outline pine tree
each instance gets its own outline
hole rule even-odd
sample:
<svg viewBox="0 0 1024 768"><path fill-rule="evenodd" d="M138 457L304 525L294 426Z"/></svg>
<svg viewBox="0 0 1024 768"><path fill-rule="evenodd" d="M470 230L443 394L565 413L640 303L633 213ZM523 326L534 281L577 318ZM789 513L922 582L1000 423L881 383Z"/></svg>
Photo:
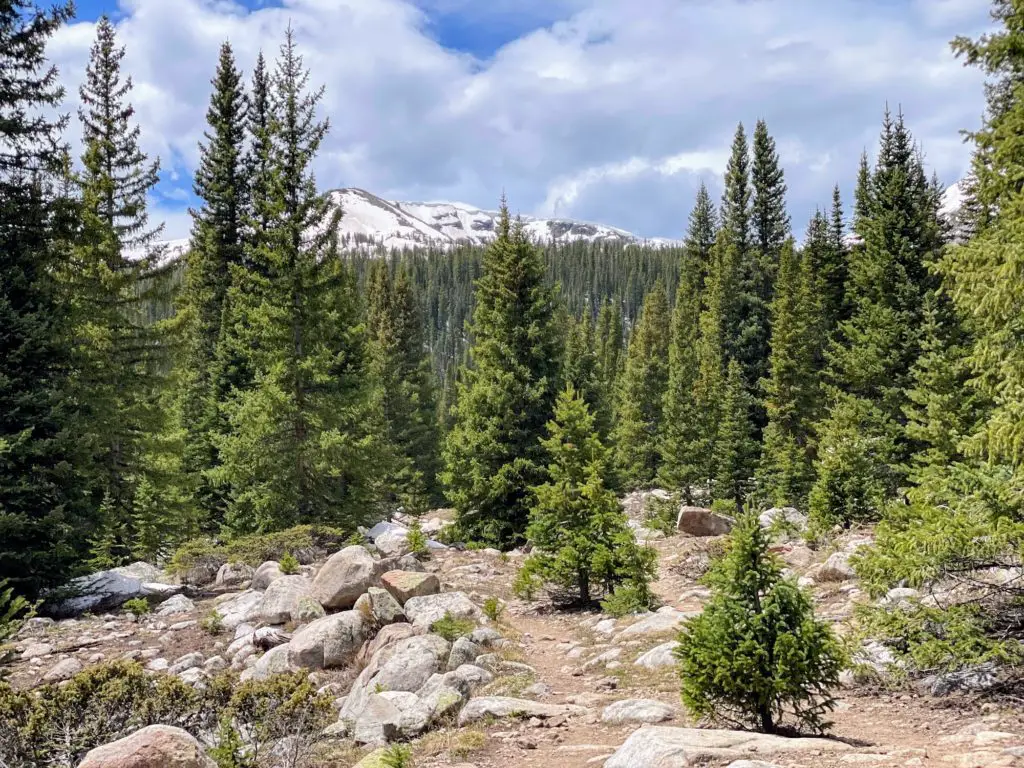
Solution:
<svg viewBox="0 0 1024 768"><path fill-rule="evenodd" d="M699 294L703 291L711 265L712 250L714 246L716 231L716 213L706 186L702 181L698 190L694 206L689 216L689 224L683 247L683 256L680 266L680 273L696 275L697 279L692 288Z"/></svg>
<svg viewBox="0 0 1024 768"><path fill-rule="evenodd" d="M756 123L753 139L751 181L753 192L751 219L755 246L758 252L758 294L764 306L769 305L773 297L773 286L783 246L790 234L790 222L785 203L786 185L774 139L769 135L765 121L761 120Z"/></svg>
<svg viewBox="0 0 1024 768"><path fill-rule="evenodd" d="M273 181L274 156L272 86L263 52L259 51L253 73L248 100L246 130L249 147L245 160L245 176L250 184L253 195L265 198L271 194L270 186ZM270 222L269 213L265 208L258 210L250 208L249 234L253 236L266 229ZM250 269L256 265L250 264Z"/></svg>
<svg viewBox="0 0 1024 768"><path fill-rule="evenodd" d="M596 433L594 418L584 400L570 383L559 396L543 447L550 457L547 474L550 479L533 490L536 502L531 512L527 536L534 548L517 576L517 592L530 594L541 585L554 590L557 598L583 604L590 603L594 588L609 593L623 581L639 578L631 561L644 560L639 577L645 587L655 568L653 550L641 552L615 494L603 483L607 468L607 453Z"/></svg>
<svg viewBox="0 0 1024 768"><path fill-rule="evenodd" d="M649 485L656 476L659 460L659 442L662 425L664 397L668 382L669 312L665 288L659 281L645 299L642 312L629 344L624 372L619 384L617 418L612 437L616 452L616 464L626 487L637 488Z"/></svg>
<svg viewBox="0 0 1024 768"><path fill-rule="evenodd" d="M598 362L602 386L610 401L614 401L614 394L624 343L621 308L618 302L608 301L602 305L598 315L597 328Z"/></svg>
<svg viewBox="0 0 1024 768"><path fill-rule="evenodd" d="M183 536L191 532L191 514L177 506L177 489L168 480L176 477L173 456L156 456L169 446L154 437L169 430L168 412L162 399L167 358L160 328L147 321L145 305L161 298L167 287L159 269L160 250L152 246L162 227L149 227L146 197L158 181L159 162L150 162L140 148L140 128L131 122L135 111L127 100L132 89L131 78L120 79L124 49L117 47L115 29L107 17L101 17L80 93L84 151L79 178L81 227L75 241L73 260L65 275L76 326L74 334L80 375L77 380L84 421L79 439L94 457L93 497L104 516L94 549L96 565L108 565L128 557L137 546L135 495L144 480L158 496L167 525Z"/></svg>
<svg viewBox="0 0 1024 768"><path fill-rule="evenodd" d="M458 528L468 538L510 547L523 540L532 501L531 488L543 482L546 452L539 442L553 408L562 351L555 324L556 291L547 285L543 261L518 221L514 228L503 200L497 237L484 253L483 272L476 286L476 301L471 328L471 366L462 369L455 410L455 423L447 436L443 453L445 467L442 477L449 498L458 510Z"/></svg>
<svg viewBox="0 0 1024 768"><path fill-rule="evenodd" d="M701 455L704 423L697 399L697 386L700 373L700 318L701 296L698 286L704 281L705 262L687 258L683 263L672 318L669 353L669 372L664 404L663 425L660 437L660 458L659 481L670 488L680 490L685 501L692 504L694 497L694 487L707 479L705 457Z"/></svg>
<svg viewBox="0 0 1024 768"><path fill-rule="evenodd" d="M735 133L724 177L724 189L721 207L721 225L730 235L732 241L741 254L745 254L752 244L751 217L750 156L745 130L741 122Z"/></svg>
<svg viewBox="0 0 1024 768"><path fill-rule="evenodd" d="M365 341L354 277L337 252L335 236L339 214L328 195L319 193L310 167L330 126L315 115L324 89L308 90L309 76L289 28L271 81L270 102L272 109L268 174L270 184L253 186L253 218L268 225L254 231L246 253L250 268L234 269L229 298L231 328L248 353L254 375L254 387L235 391L223 405L230 432L217 441L222 463L213 473L215 481L231 486L227 522L235 532L273 530L315 521L353 528L373 514L368 507L376 477L376 442L370 418L370 392L365 359Z"/></svg>
<svg viewBox="0 0 1024 768"><path fill-rule="evenodd" d="M229 394L230 374L221 370L217 347L222 335L225 301L233 269L244 265L243 237L248 201L248 186L244 167L246 99L230 44L222 44L207 119L209 126L200 149L200 162L195 174L194 191L202 205L192 212L193 232L185 270L185 286L180 301L179 325L184 337L180 387L180 415L185 434L183 465L196 491L197 501L207 519L218 523L223 521L225 502L222 491L210 485L209 473L218 463L215 441L224 430L220 422L218 404Z"/></svg>
<svg viewBox="0 0 1024 768"><path fill-rule="evenodd" d="M70 3L45 10L30 1L9 0L0 3L0 126L0 583L9 582L16 593L34 596L41 588L61 583L79 560L96 519L84 503L80 463L84 459L77 447L76 408L68 385L74 364L67 342L69 318L53 275L62 269L66 254L61 242L68 238L67 200L62 198L58 184L65 152L60 140L67 118L44 116L39 109L58 108L64 95L56 69L47 63L46 47L52 35L74 16Z"/></svg>
<svg viewBox="0 0 1024 768"><path fill-rule="evenodd" d="M815 286L806 284L801 262L790 239L782 249L772 310L772 345L768 378L763 384L768 423L764 433L764 445L759 467L759 486L776 505L802 506L813 478L810 461L811 428L814 420L817 396L813 318L809 316L808 294Z"/></svg>
<svg viewBox="0 0 1024 768"><path fill-rule="evenodd" d="M432 373L422 337L422 317L408 274L401 268L393 282L387 262L378 261L371 272L368 293L368 328L370 339L370 370L373 377L383 421L383 440L394 454L396 462L388 484L395 499L408 510L421 512L440 499L436 481L439 454L436 405Z"/></svg>
<svg viewBox="0 0 1024 768"><path fill-rule="evenodd" d="M567 385L571 385L584 401L594 416L595 426L602 441L608 438L610 427L610 413L600 369L593 321L589 312L585 312L582 317L571 321L566 344L562 380Z"/></svg>
<svg viewBox="0 0 1024 768"><path fill-rule="evenodd" d="M734 502L737 509L741 509L750 490L758 457L758 448L751 416L753 404L746 389L741 366L734 360L729 363L722 396L721 415L714 448L714 457L716 473L715 498Z"/></svg>
<svg viewBox="0 0 1024 768"><path fill-rule="evenodd" d="M845 661L841 646L827 623L816 619L811 599L789 578L783 577L781 561L769 551L770 541L754 513L745 512L730 535L726 555L715 563L706 580L713 595L701 614L684 625L676 651L684 703L695 718L710 717L733 727L751 727L768 733L776 731L784 718L792 718L799 725L822 731L829 725L821 719L836 706L830 692L836 687Z"/></svg>

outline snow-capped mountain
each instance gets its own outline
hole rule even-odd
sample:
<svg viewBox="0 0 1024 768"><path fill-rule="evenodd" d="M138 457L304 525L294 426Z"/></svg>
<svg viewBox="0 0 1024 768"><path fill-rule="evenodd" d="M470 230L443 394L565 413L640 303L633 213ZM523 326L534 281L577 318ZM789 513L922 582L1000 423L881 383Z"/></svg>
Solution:
<svg viewBox="0 0 1024 768"><path fill-rule="evenodd" d="M494 239L500 212L458 202L410 202L388 201L362 189L349 188L332 191L332 198L341 208L343 213L338 232L350 247L361 244L400 249L428 246L447 247L460 243L483 244ZM608 226L567 219L523 217L526 231L537 242L601 241L657 245L667 245L673 241L659 239L644 239L624 230Z"/></svg>

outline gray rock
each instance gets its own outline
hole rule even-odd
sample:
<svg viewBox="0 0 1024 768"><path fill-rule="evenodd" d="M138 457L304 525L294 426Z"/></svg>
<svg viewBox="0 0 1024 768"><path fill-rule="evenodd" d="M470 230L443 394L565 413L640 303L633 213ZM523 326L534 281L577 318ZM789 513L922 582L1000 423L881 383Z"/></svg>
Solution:
<svg viewBox="0 0 1024 768"><path fill-rule="evenodd" d="M177 659L169 666L168 671L171 674L178 675L187 670L199 667L201 667L205 660L204 654L198 652L193 652L182 656Z"/></svg>
<svg viewBox="0 0 1024 768"><path fill-rule="evenodd" d="M651 670L653 670L675 666L677 662L673 654L678 645L677 641L670 641L657 646L638 657L634 663L636 665Z"/></svg>
<svg viewBox="0 0 1024 768"><path fill-rule="evenodd" d="M856 575L849 562L849 554L845 552L835 552L820 566L816 570L812 577L821 582L841 582L854 579Z"/></svg>
<svg viewBox="0 0 1024 768"><path fill-rule="evenodd" d="M843 742L812 738L793 739L749 732L721 730L677 728L661 726L645 726L633 732L622 746L604 763L604 768L636 768L641 765L650 768L687 768L702 761L739 759L752 754L761 755L847 751L851 748Z"/></svg>
<svg viewBox="0 0 1024 768"><path fill-rule="evenodd" d="M398 706L379 694L370 694L359 715L352 724L350 731L351 738L358 744L375 746L389 743L398 739L400 735L400 725L402 714Z"/></svg>
<svg viewBox="0 0 1024 768"><path fill-rule="evenodd" d="M511 717L544 719L586 712L584 706L548 704L525 699L495 696L472 699L460 712L458 723L461 727L488 717L501 718Z"/></svg>
<svg viewBox="0 0 1024 768"><path fill-rule="evenodd" d="M403 691L388 691L378 695L384 698L397 708L400 712L399 730L402 737L407 738L412 738L421 734L426 730L433 716L432 708L426 705L415 693Z"/></svg>
<svg viewBox="0 0 1024 768"><path fill-rule="evenodd" d="M141 561L137 561L126 566L122 566L111 569L112 572L131 578L136 579L144 583L162 583L167 581L167 575L161 570L152 564Z"/></svg>
<svg viewBox="0 0 1024 768"><path fill-rule="evenodd" d="M287 645L289 661L293 667L312 669L327 669L346 665L352 661L366 637L367 627L359 613L355 611L345 611L340 613L319 619L304 627L295 634Z"/></svg>
<svg viewBox="0 0 1024 768"><path fill-rule="evenodd" d="M385 589L378 587L370 587L367 592L357 600L356 608L364 612L364 617L372 624L379 627L406 621L406 616L400 603ZM364 607L360 608L361 602Z"/></svg>
<svg viewBox="0 0 1024 768"><path fill-rule="evenodd" d="M677 519L677 531L698 537L709 537L727 534L731 531L733 523L732 519L713 512L709 509L685 505L680 507Z"/></svg>
<svg viewBox="0 0 1024 768"><path fill-rule="evenodd" d="M47 611L56 618L69 618L88 612L98 613L115 609L119 607L129 600L142 595L142 580L111 570L99 572L72 580L62 591L75 595L47 606Z"/></svg>
<svg viewBox="0 0 1024 768"><path fill-rule="evenodd" d="M406 601L404 608L407 617L414 627L428 629L435 622L449 614L454 618L478 620L482 614L479 608L463 592L449 592L433 595L411 598Z"/></svg>
<svg viewBox="0 0 1024 768"><path fill-rule="evenodd" d="M465 664L469 664L476 660L484 652L483 648L465 637L455 639L455 641L452 646L452 650L448 660L447 669L452 671Z"/></svg>
<svg viewBox="0 0 1024 768"><path fill-rule="evenodd" d="M180 594L170 598L159 605L154 614L158 616L167 616L179 614L189 613L195 610L195 604L188 598Z"/></svg>
<svg viewBox="0 0 1024 768"><path fill-rule="evenodd" d="M282 624L295 620L298 615L301 599L311 597L310 583L305 577L298 575L281 577L271 583L265 592L255 613L259 620L269 624Z"/></svg>
<svg viewBox="0 0 1024 768"><path fill-rule="evenodd" d="M618 647L615 647L603 652L594 658L590 660L584 665L584 669L588 670L599 667L605 666L611 662L615 661L622 656L622 649Z"/></svg>
<svg viewBox="0 0 1024 768"><path fill-rule="evenodd" d="M64 681L72 677L83 670L83 664L77 659L72 657L60 661L49 670L44 676L43 681L48 683Z"/></svg>
<svg viewBox="0 0 1024 768"><path fill-rule="evenodd" d="M799 534L805 532L808 526L808 517L793 507L772 507L759 515L759 522L762 528L771 532L778 532L785 541L791 538L793 534Z"/></svg>
<svg viewBox="0 0 1024 768"><path fill-rule="evenodd" d="M51 655L55 650L54 646L48 643L29 643L23 650L20 657L23 660L28 660L34 658L41 658Z"/></svg>
<svg viewBox="0 0 1024 768"><path fill-rule="evenodd" d="M240 585L253 579L256 570L244 563L232 563L228 562L220 567L215 578L215 586L223 588L232 587Z"/></svg>
<svg viewBox="0 0 1024 768"><path fill-rule="evenodd" d="M399 529L386 532L374 539L374 544L383 555L389 557L399 557L411 552L411 548L408 542L408 530L404 529Z"/></svg>
<svg viewBox="0 0 1024 768"><path fill-rule="evenodd" d="M400 623L385 626L361 649L358 658L361 662L367 662L372 659L379 658L382 650L388 647L396 645L399 641L404 640L417 634L412 626L406 623Z"/></svg>
<svg viewBox="0 0 1024 768"><path fill-rule="evenodd" d="M397 559L390 570L398 570L410 572L422 573L426 572L425 564L412 554L407 554Z"/></svg>
<svg viewBox="0 0 1024 768"><path fill-rule="evenodd" d="M494 674L474 664L467 664L459 667L455 670L441 676L443 683L460 691L467 697L471 696L473 692L493 682Z"/></svg>
<svg viewBox="0 0 1024 768"><path fill-rule="evenodd" d="M252 589L262 591L267 589L272 582L284 575L280 568L280 564L276 561L264 561L255 571L252 577L251 586Z"/></svg>
<svg viewBox="0 0 1024 768"><path fill-rule="evenodd" d="M698 614L696 613L678 611L670 607L665 607L622 630L617 636L617 640L620 641L661 634L677 631L682 621Z"/></svg>
<svg viewBox="0 0 1024 768"><path fill-rule="evenodd" d="M628 699L618 701L605 708L602 714L602 722L613 725L620 725L628 723L637 723L654 724L673 719L677 713L674 708L659 701L646 699Z"/></svg>
<svg viewBox="0 0 1024 768"><path fill-rule="evenodd" d="M250 641L253 646L261 650L267 650L285 644L291 640L291 635L283 631L278 626L268 626L259 628L251 633Z"/></svg>
<svg viewBox="0 0 1024 768"><path fill-rule="evenodd" d="M613 617L608 619L605 619L597 623L594 627L594 631L599 634L606 635L610 635L614 633L618 622Z"/></svg>
<svg viewBox="0 0 1024 768"><path fill-rule="evenodd" d="M349 546L332 555L321 568L313 582L311 590L313 596L327 609L350 609L356 601L372 584L377 573L375 560L363 546Z"/></svg>
<svg viewBox="0 0 1024 768"><path fill-rule="evenodd" d="M240 676L240 681L255 680L264 680L282 674L294 672L296 668L290 663L289 645L284 645L272 649L259 658L252 666L244 670Z"/></svg>
<svg viewBox="0 0 1024 768"><path fill-rule="evenodd" d="M228 669L228 662L221 656L213 656L205 661L203 665L204 670L209 673L216 673Z"/></svg>
<svg viewBox="0 0 1024 768"><path fill-rule="evenodd" d="M539 698L544 698L551 695L554 692L551 686L542 682L538 682L529 686L523 690L523 695L532 696Z"/></svg>
<svg viewBox="0 0 1024 768"><path fill-rule="evenodd" d="M403 606L410 599L416 597L423 597L440 593L440 583L437 575L407 570L393 570L385 572L381 577L381 586L385 589Z"/></svg>
<svg viewBox="0 0 1024 768"><path fill-rule="evenodd" d="M918 683L918 687L927 689L934 696L945 696L958 691L981 692L991 689L1000 681L999 670L996 664L990 662L983 664L952 672L926 678Z"/></svg>
<svg viewBox="0 0 1024 768"><path fill-rule="evenodd" d="M322 605L311 595L300 597L295 613L293 615L293 619L296 623L303 624L315 621L326 616L326 612Z"/></svg>
<svg viewBox="0 0 1024 768"><path fill-rule="evenodd" d="M220 614L222 627L228 631L236 630L244 624L258 617L259 608L264 596L263 592L251 589L231 596L225 596L223 600L215 601L215 610ZM249 632L253 631L250 626Z"/></svg>
<svg viewBox="0 0 1024 768"><path fill-rule="evenodd" d="M390 532L407 530L406 526L390 521L381 521L376 524L366 532L366 537L375 543L377 538Z"/></svg>
<svg viewBox="0 0 1024 768"><path fill-rule="evenodd" d="M191 734L179 728L163 725L151 725L135 732L120 740L95 748L87 753L78 768L216 768L216 763L206 755L204 748Z"/></svg>
<svg viewBox="0 0 1024 768"><path fill-rule="evenodd" d="M417 695L422 703L430 711L430 722L434 723L442 719L452 717L457 714L469 696L453 686L445 684L444 676L434 675ZM437 684L430 683L436 678L438 680Z"/></svg>
<svg viewBox="0 0 1024 768"><path fill-rule="evenodd" d="M152 672L167 672L170 666L170 662L166 659L161 657L157 657L150 660L146 665L145 669Z"/></svg>
<svg viewBox="0 0 1024 768"><path fill-rule="evenodd" d="M201 667L193 667L178 673L177 676L181 681L189 685L196 686L204 682L207 678L207 674Z"/></svg>
<svg viewBox="0 0 1024 768"><path fill-rule="evenodd" d="M206 586L214 582L221 564L215 561L200 560L187 569L181 576L182 583L193 586L201 587Z"/></svg>
<svg viewBox="0 0 1024 768"><path fill-rule="evenodd" d="M489 627L480 627L472 632L469 636L469 639L476 644L487 647L498 647L503 641L503 637L500 632Z"/></svg>
<svg viewBox="0 0 1024 768"><path fill-rule="evenodd" d="M424 635L411 637L396 644L389 658L382 664L373 679L373 683L388 691L405 691L414 692L421 688L428 679L442 668L450 653L451 646L445 639L435 635Z"/></svg>

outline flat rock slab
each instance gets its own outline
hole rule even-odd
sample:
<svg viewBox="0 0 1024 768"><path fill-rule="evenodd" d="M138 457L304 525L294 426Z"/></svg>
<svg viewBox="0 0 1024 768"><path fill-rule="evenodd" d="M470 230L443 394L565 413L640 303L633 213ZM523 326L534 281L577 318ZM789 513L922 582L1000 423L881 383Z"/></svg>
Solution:
<svg viewBox="0 0 1024 768"><path fill-rule="evenodd" d="M849 745L836 741L818 738L803 738L797 739L740 731L646 726L635 731L626 741L604 764L604 768L685 768L700 760L717 759L733 760L751 756L799 753L807 751L828 752L840 752L850 750Z"/></svg>
<svg viewBox="0 0 1024 768"><path fill-rule="evenodd" d="M615 638L619 641L647 636L658 635L678 631L682 622L686 619L699 615L699 612L682 612L669 607L661 609L657 612L644 618L621 631Z"/></svg>
<svg viewBox="0 0 1024 768"><path fill-rule="evenodd" d="M492 697L482 697L471 700L461 711L458 722L460 727L487 717L504 718L514 716L524 718L536 717L541 719L587 712L586 708L573 705L548 704L529 700L506 697L496 696Z"/></svg>
<svg viewBox="0 0 1024 768"><path fill-rule="evenodd" d="M629 723L644 723L651 724L658 723L673 719L677 713L674 708L662 702L648 699L627 699L618 701L608 706L602 713L602 722L607 724L618 725Z"/></svg>

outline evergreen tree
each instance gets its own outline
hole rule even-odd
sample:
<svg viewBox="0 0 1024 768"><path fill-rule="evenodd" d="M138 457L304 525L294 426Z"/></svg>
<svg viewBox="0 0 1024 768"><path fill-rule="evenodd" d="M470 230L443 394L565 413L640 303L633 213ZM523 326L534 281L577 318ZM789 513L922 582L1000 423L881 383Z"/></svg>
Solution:
<svg viewBox="0 0 1024 768"><path fill-rule="evenodd" d="M273 182L274 152L273 130L274 108L272 102L272 85L263 52L259 51L251 82L246 115L246 130L249 148L245 160L245 176L251 187L253 195L265 198L271 194L270 186ZM249 235L253 236L267 228L270 222L268 209L251 207L248 212L251 218L248 224ZM248 264L252 269L257 264Z"/></svg>
<svg viewBox="0 0 1024 768"><path fill-rule="evenodd" d="M8 0L0 2L0 123L0 585L7 580L16 593L34 595L43 587L61 583L80 557L95 520L83 500L81 476L76 464L84 458L77 449L76 407L69 393L73 362L67 342L69 319L53 276L67 258L61 243L68 237L67 200L61 199L57 185L64 154L60 138L67 119L46 117L40 110L59 107L63 96L56 69L47 63L46 47L53 34L74 15L70 3L45 10L30 1ZM0 586L0 604L4 603L4 587ZM0 626L5 610L0 606Z"/></svg>
<svg viewBox="0 0 1024 768"><path fill-rule="evenodd" d="M758 446L751 417L752 403L744 382L741 365L734 360L729 363L722 397L721 416L714 448L714 457L716 473L715 498L733 501L739 510L743 507L746 496L752 488L751 483L757 463Z"/></svg>
<svg viewBox="0 0 1024 768"><path fill-rule="evenodd" d="M785 203L786 185L774 139L769 135L765 121L759 120L754 128L751 179L753 193L751 219L755 246L758 252L758 294L765 307L771 302L773 295L773 286L783 246L790 234L790 222Z"/></svg>
<svg viewBox="0 0 1024 768"><path fill-rule="evenodd" d="M534 488L536 503L531 512L527 536L534 548L517 576L517 592L529 594L541 586L554 589L557 598L587 605L595 588L608 593L625 580L637 578L631 561L641 559L647 563L640 576L644 583L653 577L654 563L653 551L641 552L615 494L603 484L607 463L606 451L596 433L594 417L580 395L570 383L559 396L543 447L549 456L548 481Z"/></svg>
<svg viewBox="0 0 1024 768"><path fill-rule="evenodd" d="M770 540L751 511L742 516L730 536L726 555L716 562L705 579L713 595L701 614L684 625L675 654L678 659L684 705L697 718L709 716L732 727L751 727L768 733L778 730L783 718L792 718L799 725L823 731L829 725L821 719L836 706L830 692L836 687L845 662L840 644L827 623L816 619L811 599L789 578L782 577L782 563L769 550Z"/></svg>
<svg viewBox="0 0 1024 768"><path fill-rule="evenodd" d="M230 430L218 443L222 463L214 472L214 480L230 485L228 524L236 531L274 530L314 522L354 527L368 518L375 476L376 438L371 434L370 397L365 358L365 339L353 274L337 253L335 235L339 214L327 194L318 193L311 167L329 125L317 120L316 113L324 89L308 90L309 77L289 28L271 81L270 184L253 186L254 220L267 222L247 246L248 269L234 269L229 295L232 328L249 355L254 376L253 388L234 391L223 407Z"/></svg>
<svg viewBox="0 0 1024 768"><path fill-rule="evenodd" d="M436 481L439 454L436 405L433 378L423 340L421 312L407 273L401 268L393 282L387 262L379 261L371 274L368 295L368 327L370 339L370 368L378 395L381 414L384 421L384 442L393 451L396 461L389 482L393 496L408 510L421 512L440 499Z"/></svg>
<svg viewBox="0 0 1024 768"><path fill-rule="evenodd" d="M672 317L669 353L669 372L664 404L663 426L660 437L660 458L659 481L668 487L680 490L686 503L694 503L694 486L706 480L706 458L701 455L704 423L697 399L697 388L700 371L700 315L701 297L698 286L704 280L705 262L687 259L683 264Z"/></svg>
<svg viewBox="0 0 1024 768"><path fill-rule="evenodd" d="M694 206L689 216L689 224L683 247L683 255L680 265L680 275L694 275L698 277L691 287L698 295L703 291L711 265L711 253L714 245L716 232L716 213L706 186L702 181L698 190Z"/></svg>
<svg viewBox="0 0 1024 768"><path fill-rule="evenodd" d="M533 497L530 489L543 482L546 453L539 441L553 408L562 351L555 325L556 291L547 285L543 261L518 221L514 228L503 200L497 237L484 254L482 277L478 280L472 326L471 366L462 369L452 428L447 436L443 453L445 469L441 477L457 510L459 531L471 539L488 541L506 547L522 542Z"/></svg>
<svg viewBox="0 0 1024 768"><path fill-rule="evenodd" d="M751 200L752 194L750 178L750 155L744 126L740 122L735 133L724 177L724 189L721 207L721 225L730 235L733 243L742 255L752 246L751 224Z"/></svg>
<svg viewBox="0 0 1024 768"><path fill-rule="evenodd" d="M84 151L79 178L81 224L72 261L65 273L76 325L74 334L80 375L76 378L84 417L79 439L94 458L95 473L91 480L93 498L103 517L94 545L96 564L105 566L126 558L141 546L142 529L134 524L140 514L142 527L176 528L181 537L191 532L191 515L179 506L173 445L158 437L169 430L168 410L162 398L167 358L161 330L146 318L146 304L160 299L167 286L160 273L161 251L152 245L162 229L149 227L146 198L158 180L159 162L150 162L140 148L140 128L131 122L135 112L127 100L132 88L131 78L120 79L124 49L117 46L114 27L106 16L100 19L80 95ZM137 510L136 493L144 482L157 500ZM149 519L158 507L163 521Z"/></svg>
<svg viewBox="0 0 1024 768"><path fill-rule="evenodd" d="M662 425L664 397L668 382L669 310L664 286L659 281L645 299L640 319L630 339L624 372L619 384L617 418L613 436L616 453L616 465L626 486L632 488L648 486L654 479L658 470L659 456L659 441Z"/></svg>
<svg viewBox="0 0 1024 768"><path fill-rule="evenodd" d="M809 316L808 292L815 286L806 284L801 262L790 239L782 249L772 310L772 348L769 364L770 376L763 384L768 422L764 435L764 444L759 469L759 485L776 505L803 506L812 478L809 450L817 396L813 318Z"/></svg>
<svg viewBox="0 0 1024 768"><path fill-rule="evenodd" d="M206 519L221 523L224 513L222 491L211 486L208 473L218 464L215 441L224 430L219 421L218 403L229 393L230 376L220 369L217 351L232 269L244 265L243 235L248 202L248 187L244 166L246 99L230 44L222 44L207 119L209 126L200 149L200 157L193 188L202 205L192 212L193 229L178 320L184 338L180 388L180 414L185 434L183 463Z"/></svg>
<svg viewBox="0 0 1024 768"><path fill-rule="evenodd" d="M602 441L607 439L609 433L611 412L602 380L593 320L589 312L585 312L581 319L571 320L566 344L562 380L567 385L571 385L584 401L594 416L595 426Z"/></svg>

